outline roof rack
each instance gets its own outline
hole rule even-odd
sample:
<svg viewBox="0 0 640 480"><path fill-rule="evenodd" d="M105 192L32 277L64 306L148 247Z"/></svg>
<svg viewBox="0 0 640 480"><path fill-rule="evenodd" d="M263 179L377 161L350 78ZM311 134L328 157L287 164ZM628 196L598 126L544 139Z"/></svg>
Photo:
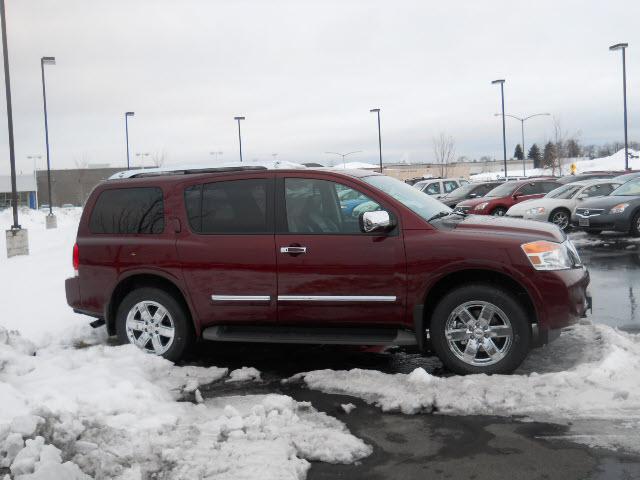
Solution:
<svg viewBox="0 0 640 480"><path fill-rule="evenodd" d="M162 168L140 169L123 171L112 175L108 180L134 178L141 178L168 175L183 175L209 173L218 173L242 171L267 170L267 167L263 166L230 166L226 167L216 167L194 168L177 167L171 168Z"/></svg>

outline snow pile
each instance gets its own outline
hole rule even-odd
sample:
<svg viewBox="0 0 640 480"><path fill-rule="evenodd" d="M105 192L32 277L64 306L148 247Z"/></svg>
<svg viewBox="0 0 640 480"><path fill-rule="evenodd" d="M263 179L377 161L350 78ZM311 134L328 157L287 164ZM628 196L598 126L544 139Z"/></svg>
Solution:
<svg viewBox="0 0 640 480"><path fill-rule="evenodd" d="M341 422L315 410L307 403L299 403L287 396L277 395L235 397L197 404L181 401L198 387L226 378L227 368L177 367L162 358L146 354L129 345L116 347L97 345L77 349L52 345L38 350L17 333L0 329L0 462L17 478L24 474L58 472L55 476L37 476L24 478L85 478L81 472L100 478L124 478L139 473L143 478L161 472L175 479L208 478L304 478L312 460L342 463L352 462L371 454L371 448L349 433ZM244 375L255 379L255 371L239 370Z"/></svg>
<svg viewBox="0 0 640 480"><path fill-rule="evenodd" d="M576 163L577 174L593 171L618 171L622 174L625 167L625 151L622 149L617 152L607 157L603 157L594 159L582 158L574 158L562 159L562 174L566 175L570 173L570 167L571 163ZM474 181L489 181L504 178L504 171L493 171L470 175L470 178ZM633 170L640 170L640 152L629 148L629 167ZM548 168L530 168L525 171L527 177L535 176L552 175L554 170ZM509 167L508 171L510 176L521 176L522 172L522 168L514 165ZM560 173L556 169L556 175Z"/></svg>
<svg viewBox="0 0 640 480"><path fill-rule="evenodd" d="M378 406L384 411L399 411L406 414L435 411L450 414L474 414L507 416L524 415L539 420L553 421L580 418L609 418L640 419L640 335L627 334L603 325L579 325L562 334L560 339L543 349L532 352L519 374L500 376L473 375L444 378L432 376L420 367L409 374L386 374L378 371L355 369L348 371L319 370L297 375L290 380L301 379L311 388L326 392L353 395Z"/></svg>
<svg viewBox="0 0 640 480"><path fill-rule="evenodd" d="M242 368L234 370L230 372L229 377L226 381L229 382L258 381L262 380L260 371L252 367L242 367Z"/></svg>

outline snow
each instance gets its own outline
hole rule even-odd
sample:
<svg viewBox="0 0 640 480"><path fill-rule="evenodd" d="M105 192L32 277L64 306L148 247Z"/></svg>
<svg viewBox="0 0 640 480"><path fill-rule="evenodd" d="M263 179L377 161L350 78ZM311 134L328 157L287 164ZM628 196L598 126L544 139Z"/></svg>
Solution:
<svg viewBox="0 0 640 480"><path fill-rule="evenodd" d="M229 377L226 381L229 382L258 381L261 379L261 375L260 371L252 367L242 367L242 368L234 370L230 372Z"/></svg>
<svg viewBox="0 0 640 480"><path fill-rule="evenodd" d="M352 403L349 403L345 404L341 404L341 407L344 412L348 414L356 408L356 406Z"/></svg>
<svg viewBox="0 0 640 480"><path fill-rule="evenodd" d="M441 414L471 415L526 416L534 420L564 423L576 419L625 419L640 427L640 335L625 333L604 325L579 325L569 328L556 342L532 352L517 374L500 376L472 375L443 378L434 376L419 367L409 374L389 374L378 371L357 369L345 371L321 370L298 374L287 381L303 380L309 388L325 392L354 396L379 407L384 411L411 414L437 412ZM635 451L640 451L640 445L636 443Z"/></svg>
<svg viewBox="0 0 640 480"><path fill-rule="evenodd" d="M379 166L374 164L363 162L347 162L345 163L339 163L329 168L335 170L374 170L379 168Z"/></svg>
<svg viewBox="0 0 640 480"><path fill-rule="evenodd" d="M562 174L566 175L570 173L570 164L576 162L576 174L593 171L618 171L622 174L625 167L625 151L622 149L617 152L607 157L592 159L579 158L573 159L562 159ZM504 173L500 171L478 173L470 176L472 181L486 181L504 178ZM629 167L633 170L640 170L640 152L629 148ZM533 168L524 170L527 177L535 176L552 175L553 169ZM521 176L523 170L513 165L509 171L510 175ZM558 173L556 168L556 175Z"/></svg>
<svg viewBox="0 0 640 480"><path fill-rule="evenodd" d="M260 478L264 479L305 478L312 462L351 463L370 455L372 448L350 433L342 422L314 409L312 405L283 395L253 395L204 399L200 387L217 382L259 380L260 371L247 367L228 373L227 368L188 366L179 367L164 359L146 354L130 345L116 346L108 344L104 329L93 330L88 325L89 318L73 313L65 303L64 278L72 275L71 254L81 209L57 210L59 229L45 230L43 212L24 210L19 221L29 231L31 255L9 259L0 255L0 270L4 278L11 278L0 291L0 468L8 468L13 479L66 479L101 478L138 479L160 475L174 479L210 478L223 479ZM1 211L0 222L11 225L11 211ZM5 249L4 236L0 248Z"/></svg>

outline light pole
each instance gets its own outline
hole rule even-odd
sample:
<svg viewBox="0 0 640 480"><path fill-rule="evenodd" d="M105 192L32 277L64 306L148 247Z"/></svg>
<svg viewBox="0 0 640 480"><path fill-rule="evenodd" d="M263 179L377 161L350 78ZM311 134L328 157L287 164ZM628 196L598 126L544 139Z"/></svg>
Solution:
<svg viewBox="0 0 640 480"><path fill-rule="evenodd" d="M129 137L128 122L128 118L134 116L136 112L125 112L125 124L126 146L127 166L127 170L131 169L130 168L130 162L129 143Z"/></svg>
<svg viewBox="0 0 640 480"><path fill-rule="evenodd" d="M220 156L224 153L221 151L213 151L208 153L213 156L214 156L214 160L217 162L219 154Z"/></svg>
<svg viewBox="0 0 640 480"><path fill-rule="evenodd" d="M380 108L375 108L370 110L371 113L377 113L378 132L379 146L379 164L380 172L381 174L383 170L382 161L381 140L381 131L380 112Z"/></svg>
<svg viewBox="0 0 640 480"><path fill-rule="evenodd" d="M337 155L342 157L343 163L343 167L346 168L346 166L345 157L356 153L360 153L363 151L354 151L346 153L330 152L323 152L326 154L332 154Z"/></svg>
<svg viewBox="0 0 640 480"><path fill-rule="evenodd" d="M505 182L507 179L507 165L506 142L506 130L505 117L504 110L505 112L504 101L504 87L505 79L499 79L491 82L493 84L500 84L501 93L502 111L502 119L503 141L503 152L504 160Z"/></svg>
<svg viewBox="0 0 640 480"><path fill-rule="evenodd" d="M52 210L52 198L51 177L50 154L49 142L48 123L47 105L46 94L44 66L47 65L55 65L55 57L41 57L41 67L42 85L43 97L44 115L45 135L46 149L47 171L48 198L49 208L49 213L46 219L46 228L49 229L56 228L57 222Z"/></svg>
<svg viewBox="0 0 640 480"><path fill-rule="evenodd" d="M627 111L626 88L626 57L625 53L629 43L620 43L610 46L609 49L611 51L621 50L622 52L623 83L623 92L624 114L624 127L625 149L625 169L630 170L629 163L628 138L627 125Z"/></svg>
<svg viewBox="0 0 640 480"><path fill-rule="evenodd" d="M526 176L526 168L525 164L526 160L526 151L524 143L524 122L529 119L538 116L550 116L550 113L538 113L522 118L513 115L507 114L505 116L513 118L521 122L522 143L523 159L523 176ZM496 114L493 116L500 116L503 114Z"/></svg>
<svg viewBox="0 0 640 480"><path fill-rule="evenodd" d="M29 160L33 160L33 173L36 191L35 189L35 207L37 210L38 206L38 200L37 179L37 160L41 160L42 159L42 155L27 155L27 159Z"/></svg>
<svg viewBox="0 0 640 480"><path fill-rule="evenodd" d="M148 152L139 152L134 155L140 159L140 166L143 167L144 157L149 157L151 154Z"/></svg>
<svg viewBox="0 0 640 480"><path fill-rule="evenodd" d="M243 159L242 156L242 146L241 131L241 127L240 122L246 118L243 116L237 116L233 119L236 120L238 124L239 149L240 160L241 164Z"/></svg>

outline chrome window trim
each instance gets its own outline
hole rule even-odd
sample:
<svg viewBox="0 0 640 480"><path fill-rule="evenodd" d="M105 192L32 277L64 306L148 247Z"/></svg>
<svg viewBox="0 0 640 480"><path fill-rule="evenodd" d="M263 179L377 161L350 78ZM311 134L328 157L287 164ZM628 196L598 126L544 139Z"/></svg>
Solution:
<svg viewBox="0 0 640 480"><path fill-rule="evenodd" d="M217 295L215 294L211 296L212 301L232 301L261 302L269 302L272 298L268 295Z"/></svg>
<svg viewBox="0 0 640 480"><path fill-rule="evenodd" d="M276 298L280 301L298 301L321 302L395 302L397 298L396 296L370 296L358 295L348 296L300 295L280 295Z"/></svg>

